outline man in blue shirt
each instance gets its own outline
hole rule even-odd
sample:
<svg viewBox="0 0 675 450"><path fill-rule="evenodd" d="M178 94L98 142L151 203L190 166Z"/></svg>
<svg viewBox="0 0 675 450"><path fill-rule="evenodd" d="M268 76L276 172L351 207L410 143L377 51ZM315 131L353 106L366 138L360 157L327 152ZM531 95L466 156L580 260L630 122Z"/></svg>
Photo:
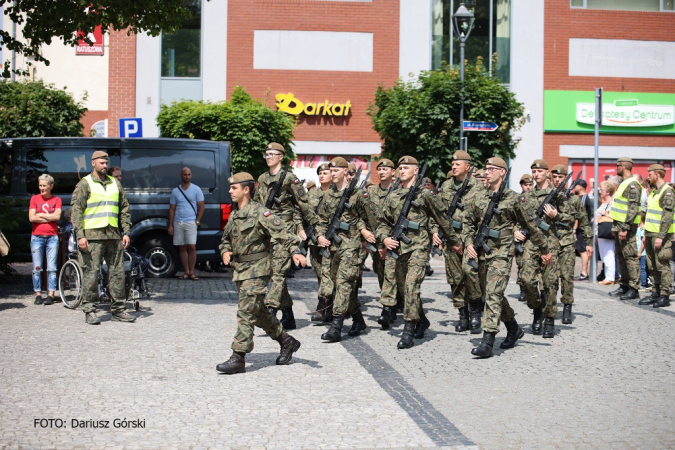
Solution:
<svg viewBox="0 0 675 450"><path fill-rule="evenodd" d="M197 280L194 271L196 260L196 250L197 230L204 212L204 195L198 186L191 183L192 171L186 166L180 171L181 185L175 188L172 193L170 202L168 235L173 236L173 244L179 247L180 258L184 269L183 279Z"/></svg>

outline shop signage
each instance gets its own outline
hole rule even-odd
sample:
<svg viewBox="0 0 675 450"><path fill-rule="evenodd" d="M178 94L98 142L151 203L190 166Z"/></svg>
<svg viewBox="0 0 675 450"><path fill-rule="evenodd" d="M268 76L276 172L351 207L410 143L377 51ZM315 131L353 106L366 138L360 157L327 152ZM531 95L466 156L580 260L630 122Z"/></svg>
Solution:
<svg viewBox="0 0 675 450"><path fill-rule="evenodd" d="M638 100L617 100L612 103L603 103L602 108L602 125L608 126L627 127L646 127L667 125L671 125L675 123L675 106L671 105L640 105ZM576 110L576 120L581 123L594 124L595 116L595 103L577 103Z"/></svg>
<svg viewBox="0 0 675 450"><path fill-rule="evenodd" d="M348 116L352 105L348 99L345 103L330 103L327 99L322 103L311 103L313 102L304 103L298 99L292 93L280 94L275 95L276 101L276 106L279 110L292 115L298 115L303 114L311 116L317 115L330 116Z"/></svg>
<svg viewBox="0 0 675 450"><path fill-rule="evenodd" d="M78 31L78 41L76 47L76 55L103 55L104 53L102 25L97 25L92 32L88 33L88 38L92 43L91 45L85 41L85 37L83 31Z"/></svg>

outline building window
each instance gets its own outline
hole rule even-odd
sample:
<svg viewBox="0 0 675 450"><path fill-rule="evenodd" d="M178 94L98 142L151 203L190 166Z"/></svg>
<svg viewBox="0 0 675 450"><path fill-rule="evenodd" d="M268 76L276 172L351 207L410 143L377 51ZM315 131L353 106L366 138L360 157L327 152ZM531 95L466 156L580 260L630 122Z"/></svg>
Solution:
<svg viewBox="0 0 675 450"><path fill-rule="evenodd" d="M169 78L199 78L201 74L201 0L184 0L184 6L191 11L192 17L183 23L176 33L163 33L161 43L162 54L161 63L161 76Z"/></svg>
<svg viewBox="0 0 675 450"><path fill-rule="evenodd" d="M674 11L674 0L592 0L570 0L570 6L573 8L600 9L605 10L628 11L650 11L654 12L665 11Z"/></svg>
<svg viewBox="0 0 675 450"><path fill-rule="evenodd" d="M480 56L487 67L492 71L493 65L497 76L505 83L510 83L510 26L511 0L467 0L465 4L475 15L474 26L465 47L465 59L473 63ZM459 65L460 45L452 30L452 15L459 6L460 0L433 0L432 17L432 69L438 69L444 64ZM493 62L491 55L497 54L496 66Z"/></svg>

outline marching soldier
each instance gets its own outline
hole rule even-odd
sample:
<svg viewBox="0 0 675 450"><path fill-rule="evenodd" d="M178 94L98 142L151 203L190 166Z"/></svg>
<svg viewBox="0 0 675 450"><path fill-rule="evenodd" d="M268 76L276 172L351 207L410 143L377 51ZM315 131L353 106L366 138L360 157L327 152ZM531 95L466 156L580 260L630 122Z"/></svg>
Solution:
<svg viewBox="0 0 675 450"><path fill-rule="evenodd" d="M574 302L574 290L575 248L575 236L574 221L578 222L578 227L582 232L587 243L592 242L592 233L586 212L578 196L571 194L567 200L568 210L571 216L571 223L566 223L562 221L557 222L560 249L558 255L558 265L561 271L560 276L563 309L562 324L572 324L572 306ZM559 164L552 168L551 173L553 185L556 189L562 183L568 173L567 165ZM593 253L593 247L587 244L586 251L590 257Z"/></svg>
<svg viewBox="0 0 675 450"><path fill-rule="evenodd" d="M455 328L456 332L463 332L470 329L472 334L480 334L481 326L481 291L478 273L474 271L468 266L464 255L462 242L454 247L445 246L443 254L445 261L447 283L451 286L454 307L458 309L459 321ZM447 211L450 207L456 194L469 174L471 167L471 156L463 150L457 150L452 157L452 176L442 184L438 197ZM470 180L466 190L460 201L464 206L464 210L457 208L453 217L453 225L457 234L461 233L464 212L482 188L478 179L474 177Z"/></svg>
<svg viewBox="0 0 675 450"><path fill-rule="evenodd" d="M318 223L318 218L308 205L307 193L295 175L288 172L278 192L277 196L279 203L275 202L270 208L286 225L288 232L295 234L297 224L302 219L294 217L294 212L299 211L304 220L316 227ZM282 317L281 322L285 329L295 329L296 325L292 307L293 302L288 292L286 280L286 275L291 266L290 258L286 257L285 263L279 266L282 271L273 273L271 286L265 301L270 313L276 316L278 309L282 309ZM267 202L271 191L278 180L279 182L285 150L282 145L272 142L265 149L265 159L270 171L261 174L258 180L258 185L253 198L255 202L264 206ZM273 248L271 252L275 258L278 252ZM305 235L300 236L305 239Z"/></svg>
<svg viewBox="0 0 675 450"><path fill-rule="evenodd" d="M377 229L377 236L387 249L398 254L398 259L389 256L385 260L385 271L381 297L381 302L384 306L383 314L390 314L396 303L396 291L403 296L405 325L402 337L397 346L400 350L414 346L414 338L422 339L429 326L429 322L424 313L420 298L420 288L425 276L425 269L429 256L432 235L434 244L443 245L437 233L430 229L430 219L433 217L446 235L451 246L456 244L447 218L443 211L442 203L426 189L420 189L414 195L415 204L411 208L407 219L420 225L416 229L408 228L407 233L410 243L395 240L390 237L399 216L409 190L414 188L416 177L419 169L417 160L411 156L403 156L398 162L401 183L399 187L390 193L383 204L380 224Z"/></svg>
<svg viewBox="0 0 675 450"><path fill-rule="evenodd" d="M654 164L648 167L649 180L652 190L648 198L647 209L645 219L645 244L649 274L653 276L653 283L651 295L639 301L640 305L652 304L654 308L670 306L669 299L673 278L669 264L672 254L672 239L675 232L675 225L673 221L673 211L675 203L675 190L665 182L665 168L659 164Z"/></svg>
<svg viewBox="0 0 675 450"><path fill-rule="evenodd" d="M367 189L368 196L375 215L378 219L385 199L393 183L394 165L391 160L385 158L378 161L376 168L380 182L378 185L373 185ZM377 253L372 253L373 265L373 269L377 276L380 289L382 289L384 274L384 265L386 250L381 250Z"/></svg>
<svg viewBox="0 0 675 450"><path fill-rule="evenodd" d="M284 259L277 256L271 257L271 240L277 241L275 252L289 254L297 250L298 242L297 236L289 231L280 218L250 198L254 187L254 179L250 174L242 172L229 178L230 187L229 191L233 202L237 203L238 209L232 213L223 233L220 249L224 265L232 262L233 272L233 280L236 284L239 297L237 316L238 327L232 345L233 353L229 359L216 367L217 371L227 374L245 373L245 355L253 350L254 326L260 327L273 339L280 343L280 354L275 363L282 366L291 362L292 356L300 347L300 342L285 332L281 324L275 316L269 314L264 305L264 299L270 276L273 272L273 265L284 264ZM291 257L295 263L305 266L306 258L297 252ZM281 267L274 267L277 272Z"/></svg>
<svg viewBox="0 0 675 450"><path fill-rule="evenodd" d="M530 218L529 214L521 209L522 197L509 189L504 189L496 207L502 214L494 214L489 224L491 236L488 245L492 250L488 253L481 252L486 258L479 263L484 265L487 274L486 291L485 318L483 326L484 334L480 343L471 353L482 358L492 357L495 336L499 331L499 321L503 322L507 329L507 335L500 348L514 348L517 340L523 337L524 333L516 321L514 312L504 295L509 280L512 262L514 239L514 225L520 225L528 230L532 244L541 254L540 260L547 265L553 260L546 240ZM493 194L499 190L508 167L503 158L493 157L486 161L486 181L489 185L488 189L479 191L472 202L468 206L464 215L464 228L461 234L468 258L478 260L478 255L473 243L492 198Z"/></svg>
<svg viewBox="0 0 675 450"><path fill-rule="evenodd" d="M308 194L308 202L311 210L318 213L318 209L323 200L324 194L332 185L332 181L329 163L322 163L317 169L317 173L319 180L319 187ZM312 267L315 269L319 287L317 292L322 292L321 287L322 283L328 283L330 287L326 290L333 291L333 282L330 278L329 274L325 275L323 258L320 253L321 247L310 242L309 247ZM311 322L322 322L329 321L332 310L332 304L327 304L327 298L319 295L318 304L316 310L311 317Z"/></svg>
<svg viewBox="0 0 675 450"><path fill-rule="evenodd" d="M517 284L520 290L518 297L518 301L525 301L524 286L524 281L522 277L522 269L524 261L523 257L524 253L516 254L516 262L518 271L517 280ZM520 178L521 193L524 194L532 190L533 186L533 180L530 174L525 174ZM524 247L531 245L528 240L523 245Z"/></svg>
<svg viewBox="0 0 675 450"><path fill-rule="evenodd" d="M617 161L617 175L624 179L616 190L610 211L610 215L614 222L612 229L615 240L615 249L619 264L619 270L621 277L621 283L618 289L611 292L609 296L619 296L620 300L634 299L639 297L638 289L640 281L640 270L639 257L637 253L636 232L641 219L642 184L632 175L633 161L628 157L620 157Z"/></svg>

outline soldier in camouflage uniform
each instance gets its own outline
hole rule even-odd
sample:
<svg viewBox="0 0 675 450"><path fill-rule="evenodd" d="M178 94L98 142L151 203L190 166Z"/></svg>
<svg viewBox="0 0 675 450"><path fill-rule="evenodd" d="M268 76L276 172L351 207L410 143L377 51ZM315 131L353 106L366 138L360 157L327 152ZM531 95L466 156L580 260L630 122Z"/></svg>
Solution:
<svg viewBox="0 0 675 450"><path fill-rule="evenodd" d="M380 183L372 186L367 189L368 195L373 212L379 221L379 216L384 201L393 183L393 177L395 169L392 161L385 158L378 161L376 167ZM372 253L373 265L373 270L377 274L380 290L383 284L384 274L385 251L381 250L377 253Z"/></svg>
<svg viewBox="0 0 675 450"><path fill-rule="evenodd" d="M534 247L525 247L523 273L526 300L529 308L535 312L531 331L536 335L543 334L543 338L553 338L555 334L555 318L557 314L557 297L559 274L559 268L557 258L559 252L558 229L557 222L573 223L575 217L568 212L568 207L563 193L559 193L552 201L545 206L542 221L550 226L547 232L540 225L540 230L547 242L549 251L554 255L550 265L542 263L540 250ZM537 210L546 197L553 189L548 180L549 170L548 162L541 160L535 160L531 166L535 187L529 192L518 197L522 208L527 214L526 219L534 221ZM519 230L515 234L517 241L522 242L526 238ZM542 333L542 321L544 322Z"/></svg>
<svg viewBox="0 0 675 450"><path fill-rule="evenodd" d="M413 189L419 169L417 160L411 156L403 156L398 162L401 183L399 187L390 193L383 204L380 224L377 229L377 236L387 249L397 254L399 258L387 257L385 261L384 281L381 296L381 302L384 306L383 315L389 315L396 304L397 291L405 299L404 313L405 325L402 337L397 346L400 350L414 346L414 338L422 339L429 326L429 322L424 313L420 297L420 288L425 276L425 268L428 261L432 238L435 245L443 245L433 225L431 218L440 226L448 238L450 247L458 243L451 235L452 231L440 200L425 189L418 189L413 198L414 203L406 218L420 226L407 228L406 235L412 241L408 244L395 240L390 237L397 221L409 190Z"/></svg>
<svg viewBox="0 0 675 450"><path fill-rule="evenodd" d="M524 253L516 253L516 262L518 271L517 280L517 285L519 286L520 292L518 296L518 301L525 301L524 287L524 281L522 275L522 270L524 261L523 257ZM532 190L533 186L533 181L531 175L525 174L520 178L521 193L524 194ZM527 246L531 245L527 240L522 246Z"/></svg>
<svg viewBox="0 0 675 450"><path fill-rule="evenodd" d="M575 246L576 236L574 226L575 220L587 243L593 242L591 229L586 212L578 196L571 194L567 200L568 210L571 216L571 223L557 222L560 249L558 255L558 263L560 270L560 277L563 307L562 324L572 324L572 305L574 301L574 272L576 259ZM558 164L551 169L553 187L558 188L568 173L568 169L566 165ZM588 245L585 250L591 258L593 253L593 246Z"/></svg>
<svg viewBox="0 0 675 450"><path fill-rule="evenodd" d="M483 358L493 357L493 348L495 336L499 331L499 321L503 322L507 329L507 336L500 346L502 348L513 348L517 340L525 334L515 319L515 315L504 294L510 275L512 263L514 240L514 227L517 225L528 230L531 242L541 254L541 261L545 264L553 259L546 241L533 222L525 219L527 213L522 210L517 194L509 189L504 190L496 206L502 214L494 214L489 224L490 230L496 234L486 242L491 249L490 253L485 254L481 249L475 249L473 244L494 193L499 190L507 169L505 161L497 156L486 160L486 182L490 184L488 189L479 191L472 202L467 206L464 216L464 227L460 234L466 250L467 258L478 260L477 250L485 256L479 263L484 266L487 274L484 331L483 339L477 347L472 350L473 355Z"/></svg>
<svg viewBox="0 0 675 450"><path fill-rule="evenodd" d="M133 322L137 317L125 311L126 295L125 291L123 251L131 244L129 235L131 224L128 201L120 182L107 175L108 155L101 151L95 151L92 156L93 171L79 182L74 191L71 199L72 213L71 219L74 233L78 242L78 260L83 271L82 290L82 309L85 314L86 323L94 325L100 324L100 320L95 314L98 304L98 279L101 262L105 259L109 272L108 288L112 297L111 309L112 321ZM120 241L120 227L124 233Z"/></svg>
<svg viewBox="0 0 675 450"><path fill-rule="evenodd" d="M308 193L308 202L311 210L317 212L323 200L324 193L329 189L332 184L329 163L323 163L316 169L320 184L318 188ZM322 283L326 283L331 286L326 290L333 291L333 282L330 278L329 274L325 274L324 269L323 258L320 254L321 248L310 241L309 248L312 266L316 273L319 288L317 292L322 292L321 287ZM332 313L332 305L327 304L327 297L319 296L317 306L311 317L311 321L316 322L324 322L330 319L329 314Z"/></svg>
<svg viewBox="0 0 675 450"><path fill-rule="evenodd" d="M615 239L615 251L619 264L619 270L621 278L621 283L619 288L608 295L617 296L622 300L634 299L639 297L638 291L640 280L640 271L639 256L637 252L636 233L641 220L642 185L632 174L633 160L628 157L620 157L617 161L617 175L624 179L615 192L610 211L613 222L612 232Z"/></svg>
<svg viewBox="0 0 675 450"><path fill-rule="evenodd" d="M640 300L639 304L644 305L652 304L654 308L670 306L669 297L672 285L673 278L669 263L672 257L672 238L675 231L675 226L673 220L673 212L675 204L675 190L665 182L665 167L659 164L653 164L648 167L649 182L652 189L649 195L645 220L645 245L649 273L653 278L653 283L651 295Z"/></svg>
<svg viewBox="0 0 675 450"><path fill-rule="evenodd" d="M270 258L271 241L276 241L276 251L288 255L294 252L292 259L297 264L304 266L306 262L305 257L298 253L298 237L289 231L280 218L261 205L251 200L251 194L254 188L254 179L250 174L241 172L229 178L230 187L229 191L233 201L239 208L231 214L223 234L220 250L224 264L233 264L233 280L236 284L239 297L237 316L238 327L232 345L233 354L227 361L216 366L217 371L227 374L245 373L245 355L253 350L254 326L260 327L272 338L279 342L281 349L275 364L281 365L288 364L292 358L292 354L300 348L300 342L285 332L281 324L275 316L269 314L264 305L264 299L271 273L279 270L278 265L283 264L284 259L278 257Z"/></svg>
<svg viewBox="0 0 675 450"><path fill-rule="evenodd" d="M470 329L472 334L480 334L481 326L481 292L478 273L470 268L467 264L467 259L464 255L462 243L452 248L445 246L443 253L445 261L447 283L451 285L454 308L458 308L459 316L459 321L455 328L457 332L463 332ZM468 175L471 168L471 156L463 150L458 150L452 156L452 177L444 182L438 196L447 212L457 192ZM483 193L483 189L476 177L469 181L467 188L459 202L464 205L464 210L471 203L476 195ZM457 207L453 219L452 225L456 233L461 233L464 211Z"/></svg>
<svg viewBox="0 0 675 450"><path fill-rule="evenodd" d="M303 220L315 227L318 223L318 218L308 204L307 193L300 182L294 174L288 172L278 193L279 204L275 202L270 208L286 224L288 233L296 234L298 226ZM282 309L282 317L281 322L285 329L295 329L296 325L292 307L293 302L287 290L286 276L291 264L289 259L286 255L284 263L279 265L282 271L273 273L271 286L264 303L275 317L278 309ZM262 174L258 179L258 184L253 200L262 205L266 205L270 192L280 177L285 150L283 146L273 142L268 145L265 150L265 159L270 170ZM272 254L276 257L285 257L278 255L273 245ZM305 235L300 236L305 239Z"/></svg>
<svg viewBox="0 0 675 450"><path fill-rule="evenodd" d="M350 314L353 320L353 324L348 334L357 337L366 327L355 292L362 261L360 254L362 237L372 244L377 242L372 231L377 223L363 191L356 188L347 199L352 208L345 208L339 220L346 225L338 230L337 234L342 240L340 244L334 243L324 237L336 212L344 190L348 188L347 177L348 163L343 157L336 157L331 160L330 167L333 184L329 190L324 193L324 198L319 210L320 223L316 231L320 245L329 251L330 262L324 262L324 271L334 282L334 298L333 294L333 285L322 283L319 295L328 299L333 297L333 319L330 329L320 337L329 342L337 342L341 340L341 332L346 314Z"/></svg>

